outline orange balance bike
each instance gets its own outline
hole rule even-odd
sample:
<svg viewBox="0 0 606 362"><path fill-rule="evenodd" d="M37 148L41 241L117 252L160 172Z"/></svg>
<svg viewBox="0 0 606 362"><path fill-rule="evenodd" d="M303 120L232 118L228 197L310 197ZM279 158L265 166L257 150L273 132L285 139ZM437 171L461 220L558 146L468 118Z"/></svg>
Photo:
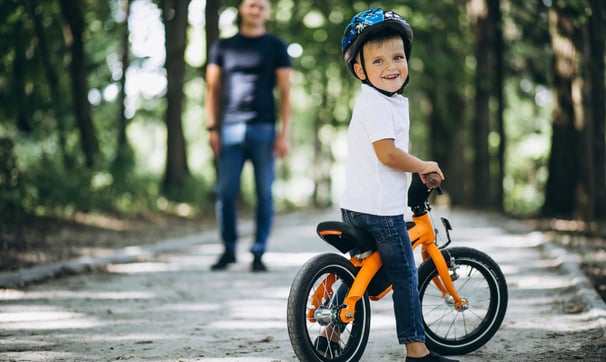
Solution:
<svg viewBox="0 0 606 362"><path fill-rule="evenodd" d="M347 256L332 253L320 254L307 261L297 273L291 286L287 309L287 324L290 341L296 356L302 361L358 361L364 352L370 333L370 300L379 300L389 293L392 288L373 239L365 230L340 222L328 221L317 225L318 236ZM440 193L439 178L432 179L435 186L432 190L422 183L418 174L414 174L408 193L408 205L413 211L412 221L406 222L413 249L421 246L422 261L418 267L418 287L428 349L444 355L462 355L476 350L488 342L498 330L505 316L508 302L508 289L504 275L496 262L484 252L466 247L447 247L451 242L449 231L452 227L446 218L441 218L447 239L444 245L438 245L436 238L437 229L433 227L430 215L429 196L433 189Z"/></svg>

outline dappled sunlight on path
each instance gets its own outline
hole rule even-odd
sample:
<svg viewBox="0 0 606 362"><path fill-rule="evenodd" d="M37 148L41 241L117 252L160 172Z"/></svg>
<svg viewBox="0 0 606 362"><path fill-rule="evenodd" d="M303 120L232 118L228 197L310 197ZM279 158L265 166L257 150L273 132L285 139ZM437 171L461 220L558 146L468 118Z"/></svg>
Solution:
<svg viewBox="0 0 606 362"><path fill-rule="evenodd" d="M246 251L250 244L246 237L239 245L238 262L224 272L210 272L209 267L223 249L217 242L204 242L174 251L167 249L154 256L148 255L139 262L108 265L105 273L84 274L54 280L22 289L0 290L0 355L9 360L45 361L50 360L106 361L111 360L180 361L295 361L286 330L286 305L291 281L302 264L318 252L333 251L315 236L315 224L323 219L336 219L336 213L318 214L305 213L278 220L265 259L270 272L253 274L249 270L252 257ZM549 360L550 356L564 356L562 360L578 355L587 345L594 346L605 337L600 322L606 318L604 310L589 309L578 293L581 281L562 271L562 259L546 258L542 246L545 241L536 234L522 230L511 231L498 220L475 214L453 212L449 216L453 225L453 246L465 245L485 251L501 265L508 281L510 296L508 312L502 327L486 346L461 359L465 361L525 361L531 351L538 361ZM403 360L405 350L396 341L391 299L390 295L372 304L371 335L363 361ZM586 360L593 360L591 355L583 354Z"/></svg>

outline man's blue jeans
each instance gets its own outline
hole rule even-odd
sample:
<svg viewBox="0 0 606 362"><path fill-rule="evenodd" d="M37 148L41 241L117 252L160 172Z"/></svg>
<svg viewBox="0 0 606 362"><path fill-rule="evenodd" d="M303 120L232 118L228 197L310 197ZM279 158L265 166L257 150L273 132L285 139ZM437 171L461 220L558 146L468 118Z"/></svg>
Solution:
<svg viewBox="0 0 606 362"><path fill-rule="evenodd" d="M425 334L418 290L418 275L411 243L405 224L403 215L393 216L380 216L360 213L342 209L342 216L343 222L359 227L369 232L375 239L385 269L392 283L394 311L396 322L397 337L400 344L415 342L425 342Z"/></svg>
<svg viewBox="0 0 606 362"><path fill-rule="evenodd" d="M275 158L273 152L273 145L276 134L275 125L253 125L240 124L231 126L227 125L223 127L221 132L222 146L217 165L218 174L216 210L225 251L235 252L238 237L237 222L237 203L241 185L240 179L245 161L251 160L254 170L256 197L256 230L254 243L250 250L255 255L262 255L266 250L266 242L270 232L273 216L273 209L272 186L274 178L274 168Z"/></svg>

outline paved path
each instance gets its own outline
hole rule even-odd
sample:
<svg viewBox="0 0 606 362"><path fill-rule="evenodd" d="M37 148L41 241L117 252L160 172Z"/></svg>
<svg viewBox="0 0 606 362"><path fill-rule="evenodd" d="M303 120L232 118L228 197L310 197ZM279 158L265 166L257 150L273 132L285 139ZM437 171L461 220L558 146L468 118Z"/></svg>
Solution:
<svg viewBox="0 0 606 362"><path fill-rule="evenodd" d="M286 304L290 283L301 264L318 252L333 251L315 236L315 226L319 221L339 218L335 210L294 214L278 217L266 261L270 269L269 273L253 274L248 271L251 258L245 251L250 244L247 237L240 244L239 262L226 272L209 272L209 267L221 251L215 231L172 240L150 247L120 250L113 256L97 260L82 259L62 265L48 266L18 273L0 274L0 292L0 361L294 361L295 357L289 343L285 324ZM606 353L606 307L569 255L549 243L541 234L528 231L520 224L492 215L459 211L448 212L436 210L433 217L448 216L453 224L453 245L465 245L488 252L501 266L507 278L510 296L508 313L501 329L487 345L472 354L460 357L462 361L601 361ZM404 349L396 343L391 300L390 296L372 304L371 335L363 361L404 361ZM40 282L19 288L5 287L32 280ZM85 271L107 265L107 272L85 273ZM75 274L59 278L47 278L58 273ZM250 223L243 229L250 231Z"/></svg>

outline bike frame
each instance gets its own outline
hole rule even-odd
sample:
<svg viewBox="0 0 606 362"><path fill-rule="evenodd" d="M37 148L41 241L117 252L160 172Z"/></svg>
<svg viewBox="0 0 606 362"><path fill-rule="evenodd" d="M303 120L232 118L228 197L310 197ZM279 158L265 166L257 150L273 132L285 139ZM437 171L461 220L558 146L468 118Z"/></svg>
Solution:
<svg viewBox="0 0 606 362"><path fill-rule="evenodd" d="M407 229L414 249L421 245L421 256L423 260L431 258L439 274L432 281L441 292L443 297L450 295L454 301L454 305L457 310L465 310L467 306L467 301L459 296L454 286L447 262L443 256L440 249L435 241L436 237L429 211L427 211L420 215L413 215L413 225ZM372 280L383 265L379 252L375 250L369 255L353 255L349 260L356 267L360 268L349 291L344 300L344 305L340 312L339 318L344 323L349 323L354 320L356 303L363 296ZM326 294L331 290L330 286L335 282L335 278L328 278L323 281L325 288L317 288L313 297L313 308L308 308L307 317L313 321L314 312L329 295ZM372 300L379 300L391 291L392 287L390 284L383 292L376 296L371 297ZM320 236L335 235L340 235L341 231L337 230L327 230L320 232Z"/></svg>

